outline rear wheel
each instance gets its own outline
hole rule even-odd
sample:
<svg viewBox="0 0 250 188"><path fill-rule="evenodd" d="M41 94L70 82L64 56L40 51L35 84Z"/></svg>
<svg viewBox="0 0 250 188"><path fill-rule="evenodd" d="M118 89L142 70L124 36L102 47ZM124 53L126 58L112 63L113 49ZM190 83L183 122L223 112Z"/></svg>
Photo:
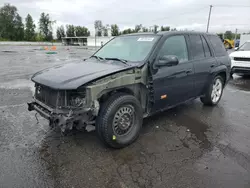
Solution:
<svg viewBox="0 0 250 188"><path fill-rule="evenodd" d="M218 76L215 77L209 87L208 87L204 97L201 97L201 100L203 104L208 105L217 105L219 102L223 93L224 81L222 77L218 75Z"/></svg>
<svg viewBox="0 0 250 188"><path fill-rule="evenodd" d="M98 136L102 142L111 147L116 148L122 148L134 142L138 138L142 125L143 115L141 106L138 100L134 96L121 93L117 93L111 97L102 105L97 119L96 126Z"/></svg>

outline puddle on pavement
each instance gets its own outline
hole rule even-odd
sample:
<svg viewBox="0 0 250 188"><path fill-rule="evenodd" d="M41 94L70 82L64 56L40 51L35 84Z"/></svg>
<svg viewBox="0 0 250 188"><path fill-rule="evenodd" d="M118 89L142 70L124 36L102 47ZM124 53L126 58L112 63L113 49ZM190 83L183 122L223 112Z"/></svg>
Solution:
<svg viewBox="0 0 250 188"><path fill-rule="evenodd" d="M200 142L201 140L200 147L203 149L209 149L211 146L211 144L208 139L206 133L208 129L208 125L202 122L184 114L181 114L180 116L173 120L177 123L177 126L183 126L187 128L187 131L189 131L196 136L196 137Z"/></svg>
<svg viewBox="0 0 250 188"><path fill-rule="evenodd" d="M235 88L241 90L246 91L250 91L250 76L246 77L239 77L237 76L232 79L234 80L230 80L229 84Z"/></svg>
<svg viewBox="0 0 250 188"><path fill-rule="evenodd" d="M16 51L5 50L1 52L8 53L19 53Z"/></svg>

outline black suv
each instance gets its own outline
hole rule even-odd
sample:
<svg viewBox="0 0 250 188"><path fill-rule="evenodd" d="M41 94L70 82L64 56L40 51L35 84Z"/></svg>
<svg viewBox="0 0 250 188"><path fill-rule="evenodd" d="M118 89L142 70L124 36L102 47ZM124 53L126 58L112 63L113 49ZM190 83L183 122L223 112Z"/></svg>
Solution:
<svg viewBox="0 0 250 188"><path fill-rule="evenodd" d="M33 75L32 80L35 84L36 89L33 101L27 105L30 110L35 110L48 120L51 127L60 127L63 132L75 128L82 128L91 124L96 126L96 131L101 141L110 146L116 148L124 147L132 143L138 138L142 125L144 117L150 116L157 112L171 108L190 100L200 97L201 101L206 105L215 105L219 102L223 92L223 89L230 77L230 67L231 61L219 37L211 34L194 32L160 32L156 34L150 33L139 33L115 37L89 58L75 63L66 64L43 70Z"/></svg>

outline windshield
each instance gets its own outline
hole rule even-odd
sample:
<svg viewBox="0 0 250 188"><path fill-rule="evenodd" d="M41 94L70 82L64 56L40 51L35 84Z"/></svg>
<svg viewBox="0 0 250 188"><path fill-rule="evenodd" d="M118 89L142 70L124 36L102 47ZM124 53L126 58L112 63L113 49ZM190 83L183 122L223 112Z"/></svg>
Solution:
<svg viewBox="0 0 250 188"><path fill-rule="evenodd" d="M239 50L246 51L250 51L250 42L247 42L243 44L239 49Z"/></svg>
<svg viewBox="0 0 250 188"><path fill-rule="evenodd" d="M112 40L100 49L95 55L101 58L114 58L121 59L129 61L141 61L145 59L149 53L159 37L160 36L150 35L140 35L142 36L136 35L138 36L125 36L117 37Z"/></svg>

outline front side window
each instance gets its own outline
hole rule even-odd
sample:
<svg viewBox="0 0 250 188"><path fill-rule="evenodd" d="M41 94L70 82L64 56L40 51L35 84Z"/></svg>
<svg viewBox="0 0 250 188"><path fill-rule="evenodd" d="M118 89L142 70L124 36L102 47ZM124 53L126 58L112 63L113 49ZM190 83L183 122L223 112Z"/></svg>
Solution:
<svg viewBox="0 0 250 188"><path fill-rule="evenodd" d="M180 63L188 61L188 54L186 42L185 37L182 35L177 35L179 36L174 36L167 38L161 49L159 53L159 57L161 57L169 55L175 55L178 59Z"/></svg>
<svg viewBox="0 0 250 188"><path fill-rule="evenodd" d="M138 35L134 36L125 36L117 37L112 40L100 49L94 56L98 56L102 58L116 58L125 60L130 61L143 61L148 55L159 38L161 36L151 35Z"/></svg>

